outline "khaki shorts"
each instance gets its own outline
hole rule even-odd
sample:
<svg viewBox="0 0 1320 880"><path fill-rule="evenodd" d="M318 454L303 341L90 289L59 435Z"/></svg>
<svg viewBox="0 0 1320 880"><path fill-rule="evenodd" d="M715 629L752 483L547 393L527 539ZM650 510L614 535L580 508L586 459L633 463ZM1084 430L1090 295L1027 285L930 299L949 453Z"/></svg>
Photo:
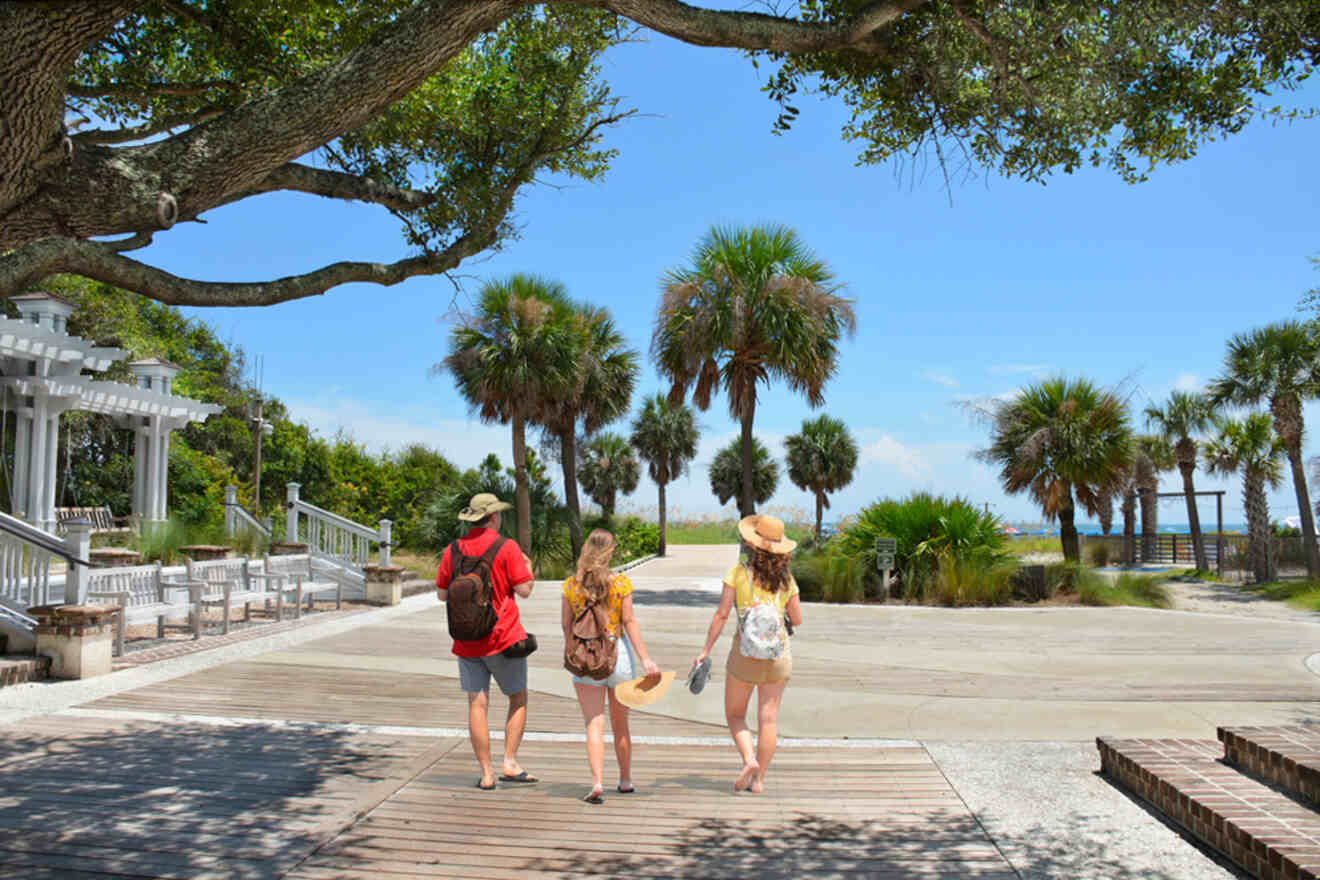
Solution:
<svg viewBox="0 0 1320 880"><path fill-rule="evenodd" d="M786 681L791 677L792 669L791 651L774 660L750 658L742 654L739 648L740 632L735 634L726 666L726 673L748 684L768 684Z"/></svg>

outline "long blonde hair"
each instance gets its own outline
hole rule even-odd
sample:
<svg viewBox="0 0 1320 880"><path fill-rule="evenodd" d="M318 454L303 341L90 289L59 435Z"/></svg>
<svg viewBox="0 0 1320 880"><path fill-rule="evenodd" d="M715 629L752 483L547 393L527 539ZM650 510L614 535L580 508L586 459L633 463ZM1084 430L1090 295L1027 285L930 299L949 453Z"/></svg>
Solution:
<svg viewBox="0 0 1320 880"><path fill-rule="evenodd" d="M615 540L611 533L602 529L594 529L586 538L576 566L576 580L585 597L591 602L602 602L607 596L611 574L609 563L615 548Z"/></svg>

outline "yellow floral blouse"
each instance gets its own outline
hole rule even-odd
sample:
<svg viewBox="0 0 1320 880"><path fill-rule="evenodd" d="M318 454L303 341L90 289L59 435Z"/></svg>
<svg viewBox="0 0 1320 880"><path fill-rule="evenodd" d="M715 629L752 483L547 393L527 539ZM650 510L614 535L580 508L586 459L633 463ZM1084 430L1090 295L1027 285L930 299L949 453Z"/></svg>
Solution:
<svg viewBox="0 0 1320 880"><path fill-rule="evenodd" d="M617 632L621 621L622 600L633 592L633 586L630 579L623 573L611 575L605 603L608 610L609 622L612 630ZM569 577L563 584L562 593L569 601L574 617L585 607L586 600L575 575Z"/></svg>

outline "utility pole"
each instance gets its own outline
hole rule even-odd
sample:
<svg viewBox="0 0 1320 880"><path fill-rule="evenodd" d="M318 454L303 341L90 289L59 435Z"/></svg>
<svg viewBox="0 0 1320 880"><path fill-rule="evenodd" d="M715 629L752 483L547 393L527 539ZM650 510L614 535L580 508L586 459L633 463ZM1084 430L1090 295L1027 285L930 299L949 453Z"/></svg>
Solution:
<svg viewBox="0 0 1320 880"><path fill-rule="evenodd" d="M263 419L264 400L258 396L255 407L255 415L251 417L252 427L254 438L254 463L253 468L254 504L259 512L261 508L260 495L261 473L262 439L263 434L269 432L269 427Z"/></svg>

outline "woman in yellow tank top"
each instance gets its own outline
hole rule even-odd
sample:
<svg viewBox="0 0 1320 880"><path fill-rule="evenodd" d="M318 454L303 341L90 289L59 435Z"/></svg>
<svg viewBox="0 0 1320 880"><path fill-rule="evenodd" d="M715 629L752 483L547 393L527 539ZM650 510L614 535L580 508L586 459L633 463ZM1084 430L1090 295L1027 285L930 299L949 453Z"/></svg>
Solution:
<svg viewBox="0 0 1320 880"><path fill-rule="evenodd" d="M789 570L789 557L797 543L785 537L783 523L773 516L752 515L740 521L739 530L750 551L747 562L736 565L725 575L722 595L708 630L705 646L694 662L694 668L708 658L731 612L737 609L738 622L726 667L725 712L730 732L743 761L743 769L732 786L734 791L762 792L765 775L777 746L777 713L792 669L791 651L782 621L785 617L795 628L804 622L796 583ZM755 744L744 719L753 690L758 697L758 736Z"/></svg>

